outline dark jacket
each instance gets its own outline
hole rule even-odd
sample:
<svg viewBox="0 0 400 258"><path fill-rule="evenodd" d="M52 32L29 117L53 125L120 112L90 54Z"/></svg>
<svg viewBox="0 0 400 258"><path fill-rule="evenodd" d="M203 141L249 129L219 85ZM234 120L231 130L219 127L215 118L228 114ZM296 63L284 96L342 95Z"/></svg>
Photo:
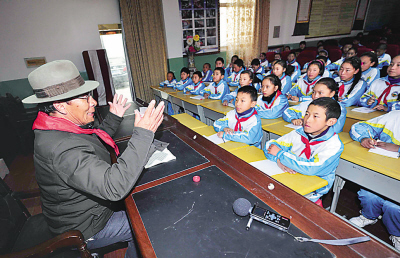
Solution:
<svg viewBox="0 0 400 258"><path fill-rule="evenodd" d="M110 154L96 135L79 134L57 131L35 130L34 159L37 182L40 188L43 213L46 217L51 231L57 235L69 230L81 230L86 240L103 229L113 212L107 205L112 201L118 201L122 199L130 192L148 159L155 149L153 144L154 132L140 128L134 128L132 136L125 151L120 156L115 164L111 164ZM112 137L123 119L110 113L99 127Z"/></svg>

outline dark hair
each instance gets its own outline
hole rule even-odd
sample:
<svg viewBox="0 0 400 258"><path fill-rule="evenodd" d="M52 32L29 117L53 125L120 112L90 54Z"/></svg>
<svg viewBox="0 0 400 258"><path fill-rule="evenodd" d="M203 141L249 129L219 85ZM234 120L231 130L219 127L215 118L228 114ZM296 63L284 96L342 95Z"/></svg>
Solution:
<svg viewBox="0 0 400 258"><path fill-rule="evenodd" d="M319 40L317 44L317 47L324 44L324 41L323 40Z"/></svg>
<svg viewBox="0 0 400 258"><path fill-rule="evenodd" d="M222 67L218 67L213 70L215 71L217 70L220 71L221 75L225 75L225 71Z"/></svg>
<svg viewBox="0 0 400 258"><path fill-rule="evenodd" d="M295 53L296 50L292 50L288 55L288 56L292 54L296 57L296 53L295 55L296 51Z"/></svg>
<svg viewBox="0 0 400 258"><path fill-rule="evenodd" d="M275 51L274 56L276 55L280 55L278 56L282 57L281 53L276 52Z"/></svg>
<svg viewBox="0 0 400 258"><path fill-rule="evenodd" d="M325 56L319 56L315 58L317 59L315 60L323 60L325 64L327 62L328 58Z"/></svg>
<svg viewBox="0 0 400 258"><path fill-rule="evenodd" d="M258 93L257 95L257 90L252 86L242 86L244 87L240 87L237 93L239 94L240 92L249 94L251 98L252 101L257 101Z"/></svg>
<svg viewBox="0 0 400 258"><path fill-rule="evenodd" d="M37 106L39 111L43 112L49 115L50 113L57 112L57 110L54 106L53 103L55 102L48 102L44 103L39 103Z"/></svg>
<svg viewBox="0 0 400 258"><path fill-rule="evenodd" d="M242 74L248 74L251 80L255 79L253 78L254 76L253 72L250 70L246 70L241 73Z"/></svg>
<svg viewBox="0 0 400 258"><path fill-rule="evenodd" d="M262 55L266 57L266 53L265 52L261 52L261 56Z"/></svg>
<svg viewBox="0 0 400 258"><path fill-rule="evenodd" d="M364 56L365 56L369 57L371 62L374 62L374 65L371 67L377 67L378 63L378 58L376 54L372 52L366 52L362 54L360 58Z"/></svg>
<svg viewBox="0 0 400 258"><path fill-rule="evenodd" d="M188 74L190 74L190 70L186 67L183 67L180 72L180 73L184 72Z"/></svg>
<svg viewBox="0 0 400 258"><path fill-rule="evenodd" d="M240 58L236 55L234 55L231 57L231 61L233 58L239 59Z"/></svg>
<svg viewBox="0 0 400 258"><path fill-rule="evenodd" d="M216 57L215 64L217 61L221 61L224 65L224 58L220 57L218 57L217 59Z"/></svg>
<svg viewBox="0 0 400 258"><path fill-rule="evenodd" d="M353 45L352 47L348 49L348 52L353 49L357 55L358 51L358 47Z"/></svg>
<svg viewBox="0 0 400 258"><path fill-rule="evenodd" d="M287 65L286 72L285 73L286 75L291 76L295 70L295 67L291 65Z"/></svg>
<svg viewBox="0 0 400 258"><path fill-rule="evenodd" d="M244 65L244 63L242 59L238 59L233 63L240 67L243 67Z"/></svg>
<svg viewBox="0 0 400 258"><path fill-rule="evenodd" d="M197 71L192 74L194 75L198 75L200 79L201 77L202 79L202 73L199 71Z"/></svg>
<svg viewBox="0 0 400 258"><path fill-rule="evenodd" d="M209 69L211 69L211 64L209 63L204 63L204 65L208 65Z"/></svg>
<svg viewBox="0 0 400 258"><path fill-rule="evenodd" d="M359 71L358 73L354 75L354 79L352 84L347 94L349 95L352 91L357 83L358 83L361 78L362 73L361 70L361 61L359 57L355 56L352 57L348 58L347 58L343 61L342 66L344 63L348 63L352 65L355 70L359 69Z"/></svg>
<svg viewBox="0 0 400 258"><path fill-rule="evenodd" d="M281 87L282 87L281 81L278 76L274 75L275 74L271 74L267 76L263 79L263 81L265 80L269 80L274 86L278 86L278 90L281 91Z"/></svg>
<svg viewBox="0 0 400 258"><path fill-rule="evenodd" d="M338 100L338 92L339 88L337 83L334 79L330 78L322 78L315 84L322 84L326 86L330 90L335 92L334 98L337 102Z"/></svg>
<svg viewBox="0 0 400 258"><path fill-rule="evenodd" d="M387 44L379 44L377 48L378 51L378 49L383 50L387 50Z"/></svg>
<svg viewBox="0 0 400 258"><path fill-rule="evenodd" d="M327 57L328 55L329 57L329 54L327 50L323 49L318 51L318 55L320 55L321 52L325 53Z"/></svg>
<svg viewBox="0 0 400 258"><path fill-rule="evenodd" d="M170 74L174 75L173 76L173 79L176 79L175 75L172 71L168 71L167 75Z"/></svg>
<svg viewBox="0 0 400 258"><path fill-rule="evenodd" d="M289 51L291 49L290 46L286 46L283 48L289 48Z"/></svg>
<svg viewBox="0 0 400 258"><path fill-rule="evenodd" d="M256 58L252 60L251 65L260 65L260 63L259 59Z"/></svg>
<svg viewBox="0 0 400 258"><path fill-rule="evenodd" d="M330 118L334 118L338 119L340 117L341 113L341 109L339 103L333 99L328 97L322 97L312 101L309 105L310 106L312 105L319 106L325 109L326 119L326 121L330 119Z"/></svg>
<svg viewBox="0 0 400 258"><path fill-rule="evenodd" d="M288 65L287 64L284 60L277 60L275 63L275 65L278 64L282 66L282 67L287 69Z"/></svg>
<svg viewBox="0 0 400 258"><path fill-rule="evenodd" d="M302 41L298 44L300 45L302 44L306 45L306 41Z"/></svg>
<svg viewBox="0 0 400 258"><path fill-rule="evenodd" d="M318 75L322 76L324 72L325 67L322 61L318 60L314 60L310 62L307 69L308 71L308 68L312 65L317 65L320 71L319 71Z"/></svg>

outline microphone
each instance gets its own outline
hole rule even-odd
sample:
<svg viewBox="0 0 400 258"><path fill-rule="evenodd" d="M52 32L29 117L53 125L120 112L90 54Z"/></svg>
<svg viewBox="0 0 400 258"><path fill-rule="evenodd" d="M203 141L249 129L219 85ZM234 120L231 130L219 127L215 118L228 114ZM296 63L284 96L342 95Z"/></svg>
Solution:
<svg viewBox="0 0 400 258"><path fill-rule="evenodd" d="M252 223L253 219L285 232L287 232L290 225L290 219L280 215L280 214L271 211L258 206L258 202L252 207L251 202L244 198L239 198L233 202L233 210L235 214L242 217L250 215L250 217L245 230L249 230Z"/></svg>

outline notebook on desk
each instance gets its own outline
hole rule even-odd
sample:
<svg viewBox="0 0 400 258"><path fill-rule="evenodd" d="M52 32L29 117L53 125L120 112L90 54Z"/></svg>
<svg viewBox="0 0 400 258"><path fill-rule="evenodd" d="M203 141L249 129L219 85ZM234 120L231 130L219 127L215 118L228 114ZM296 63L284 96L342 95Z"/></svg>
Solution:
<svg viewBox="0 0 400 258"><path fill-rule="evenodd" d="M399 152L389 151L382 148L376 147L375 148L371 148L369 151L369 152L377 154L384 156L385 156L397 159L398 157L399 159Z"/></svg>

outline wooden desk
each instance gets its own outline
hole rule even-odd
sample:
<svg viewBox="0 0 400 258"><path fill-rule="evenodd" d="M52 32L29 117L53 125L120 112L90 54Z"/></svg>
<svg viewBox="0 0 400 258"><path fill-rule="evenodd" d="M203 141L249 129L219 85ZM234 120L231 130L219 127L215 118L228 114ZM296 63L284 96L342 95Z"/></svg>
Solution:
<svg viewBox="0 0 400 258"><path fill-rule="evenodd" d="M324 186L328 185L328 182L325 180L316 176L312 176L304 175L299 173L295 174L284 173L278 174L271 177L283 184L302 195L308 194ZM263 151L253 146L249 146L241 149L235 150L230 152L236 156L249 163L259 161L266 159Z"/></svg>
<svg viewBox="0 0 400 258"><path fill-rule="evenodd" d="M398 203L400 202L400 197L399 193L400 185L400 159L391 158L368 152L368 149L362 147L359 142L354 141L345 145L338 167L336 171L336 176L333 188L334 194L331 207L331 212L335 211L341 190L347 180L349 180L372 191L391 199Z"/></svg>
<svg viewBox="0 0 400 258"><path fill-rule="evenodd" d="M351 130L351 126L356 123L362 121L366 121L385 114L388 112L379 111L375 111L371 113L363 113L351 111L355 108L359 108L355 106L349 106L351 107L346 107L347 112L346 117L345 126L344 124L343 130L344 132L348 132Z"/></svg>
<svg viewBox="0 0 400 258"><path fill-rule="evenodd" d="M207 126L205 127L204 127L192 129L194 131L200 135L205 136L210 136L216 133L213 126Z"/></svg>
<svg viewBox="0 0 400 258"><path fill-rule="evenodd" d="M207 123L212 123L217 120L223 117L230 111L234 109L234 108L227 106L223 106L221 102L222 101L217 101L213 102L209 102L201 104L201 105L203 108L205 118L211 120Z"/></svg>
<svg viewBox="0 0 400 258"><path fill-rule="evenodd" d="M182 124L191 129L194 129L206 127L208 126L205 124L193 117L188 114L184 113L175 115L171 116L173 117L179 121Z"/></svg>
<svg viewBox="0 0 400 258"><path fill-rule="evenodd" d="M314 243L298 243L286 234L254 221L250 231L245 230L248 218L236 216L232 211L232 201L240 197L248 198L252 202L259 201L263 207L268 207L283 215L291 218L292 225L289 231L294 230L298 234L307 234L310 238L325 239L336 239L365 236L365 233L349 224L341 218L332 214L311 202L274 179L266 175L239 158L215 145L202 137L193 137L199 134L166 116L165 119L172 123L165 127L199 154L207 159L207 163L191 167L172 175L162 177L136 187L125 200L126 207L142 256L147 258L160 257L188 257L188 254L214 257L215 253L202 253L212 251L221 252L222 256L230 251L240 252L239 247L244 252L240 256L259 257L261 253L274 257L271 249L288 257L311 257L321 245ZM374 239L368 242L347 246L322 245L337 257L395 257L399 254ZM192 178L195 174L201 175L201 181L197 184L193 183ZM226 223L224 227L212 224L214 221ZM268 183L274 183L275 190L268 190ZM218 194L229 197L221 201ZM261 242L251 241L256 235ZM278 239L278 243L270 245L274 239ZM174 241L177 235L183 241ZM190 242L194 238L199 238L199 241ZM290 255L286 255L290 250L294 251ZM170 255L162 255L167 250ZM220 212L219 206L225 211ZM171 248L170 241L175 247ZM161 171L165 167L160 165ZM248 248L241 248L246 244ZM259 250L258 255L253 252Z"/></svg>

